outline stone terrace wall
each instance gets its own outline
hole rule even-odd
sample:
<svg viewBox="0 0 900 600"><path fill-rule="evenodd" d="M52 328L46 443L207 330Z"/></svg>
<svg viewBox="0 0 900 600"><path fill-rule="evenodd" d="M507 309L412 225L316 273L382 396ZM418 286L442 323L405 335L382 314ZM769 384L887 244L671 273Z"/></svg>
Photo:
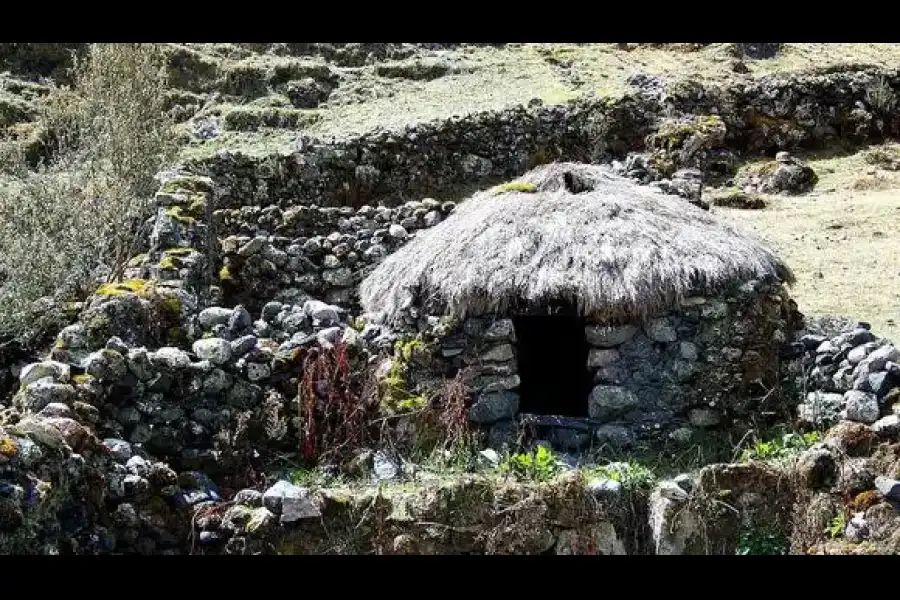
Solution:
<svg viewBox="0 0 900 600"><path fill-rule="evenodd" d="M596 427L592 441L590 432L556 431L555 444L573 447L606 444L624 447L639 439L648 440L665 436L687 443L696 429L746 424L754 414L777 407L781 401L779 359L783 344L791 338L799 318L795 306L781 286L773 282L750 282L719 298L688 297L682 308L641 325L588 325L585 337L592 347L586 367L594 373L595 386L589 398L588 414ZM475 396L469 419L491 428L489 439L497 447L510 440L518 428L514 421L519 410L515 333L511 319L490 320L469 318L454 333L442 338L439 353L447 374L465 367L474 368L473 392Z"/></svg>
<svg viewBox="0 0 900 600"><path fill-rule="evenodd" d="M455 209L454 203L424 199L393 208L366 205L358 209L300 205L283 211L277 205L263 208L252 206L215 212L216 232L222 239L222 268L219 278L230 304L239 302L251 307L260 306L273 298L293 301L310 296L351 308L356 308L358 286L368 269L408 240L417 231L437 225Z"/></svg>
<svg viewBox="0 0 900 600"><path fill-rule="evenodd" d="M859 143L899 131L900 115L886 112L866 93L883 81L893 90L900 89L900 76L896 70L861 69L857 71L804 75L774 76L707 87L685 84L666 88L659 80L637 75L631 83L640 90L617 100L580 100L566 106L530 106L477 114L413 126L398 132L379 131L328 143L304 138L297 152L256 157L225 151L212 157L187 161L187 170L212 177L221 193L219 206L316 204L330 206L383 202L389 206L430 195L446 195L462 183L472 185L517 176L536 165L557 160L589 162L640 150L661 119L680 114L719 115L727 128L723 143L737 152L762 153L818 146L835 137Z"/></svg>

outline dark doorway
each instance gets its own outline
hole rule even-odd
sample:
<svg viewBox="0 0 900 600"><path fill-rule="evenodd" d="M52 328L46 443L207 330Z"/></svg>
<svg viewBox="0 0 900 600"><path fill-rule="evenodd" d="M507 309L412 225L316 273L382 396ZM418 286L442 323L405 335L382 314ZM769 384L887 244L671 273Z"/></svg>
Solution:
<svg viewBox="0 0 900 600"><path fill-rule="evenodd" d="M588 412L589 374L587 370L588 346L585 336L585 323L583 318L559 315L555 316L522 316L514 318L514 326L517 339L518 364L520 380L520 412L535 414L587 418Z"/></svg>

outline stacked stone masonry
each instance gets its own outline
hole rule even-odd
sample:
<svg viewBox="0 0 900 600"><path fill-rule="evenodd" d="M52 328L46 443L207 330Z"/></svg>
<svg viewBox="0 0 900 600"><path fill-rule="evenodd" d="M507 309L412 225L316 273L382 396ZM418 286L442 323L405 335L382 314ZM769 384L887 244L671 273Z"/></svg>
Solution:
<svg viewBox="0 0 900 600"><path fill-rule="evenodd" d="M893 90L900 89L900 78L896 70L863 69L852 71L804 75L774 76L719 85L683 84L668 87L659 79L638 75L630 81L635 90L619 99L582 99L565 106L531 106L474 114L407 127L404 131L378 131L344 139L320 140L301 138L295 151L258 156L223 151L212 157L188 160L184 165L189 171L211 177L221 191L219 207L227 207L312 204L332 206L380 203L394 205L431 195L445 197L464 182L469 186L516 177L538 164L554 161L588 162L621 158L650 146L669 147L673 167L728 168L734 165L734 153L773 154L777 151L818 147L836 138L859 143L876 140L900 131L898 116L870 103L869 91L882 84ZM662 126L674 116L675 121L688 120L692 128Z"/></svg>
<svg viewBox="0 0 900 600"><path fill-rule="evenodd" d="M722 297L687 297L680 308L641 324L606 325L589 323L584 334L591 347L585 367L593 374L594 386L587 401L587 416L593 425L593 434L557 432L559 445L583 449L591 444L625 446L635 441L669 437L687 443L696 429L748 424L753 414L775 407L780 401L779 359L784 343L790 339L799 321L795 306L778 283L753 281ZM456 331L442 340L440 355L447 363L445 374L464 368L474 369L474 400L470 413L470 420L491 428L490 438L497 446L509 441L515 432L519 405L514 322L506 318L496 320L469 318Z"/></svg>

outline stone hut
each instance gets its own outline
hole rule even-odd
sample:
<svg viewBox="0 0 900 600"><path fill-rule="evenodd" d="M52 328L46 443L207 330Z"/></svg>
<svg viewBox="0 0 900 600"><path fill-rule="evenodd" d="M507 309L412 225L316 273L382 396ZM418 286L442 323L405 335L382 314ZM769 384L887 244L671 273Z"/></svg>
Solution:
<svg viewBox="0 0 900 600"><path fill-rule="evenodd" d="M433 371L445 378L466 367L473 376L469 420L486 426L495 445L510 439L523 417L543 430L540 435L558 445L579 448L593 444L627 445L637 441L690 440L698 429L743 426L777 412L780 399L779 356L798 324L799 315L784 286L794 281L790 269L759 241L717 217L653 187L639 185L600 166L566 163L541 166L512 182L473 195L442 223L422 233L380 263L360 285L362 308L395 332L439 332L433 348Z"/></svg>

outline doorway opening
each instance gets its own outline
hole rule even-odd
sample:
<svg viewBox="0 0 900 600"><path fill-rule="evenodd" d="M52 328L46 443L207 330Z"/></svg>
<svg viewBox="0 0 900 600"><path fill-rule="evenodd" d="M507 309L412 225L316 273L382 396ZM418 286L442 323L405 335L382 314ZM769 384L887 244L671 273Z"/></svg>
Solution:
<svg viewBox="0 0 900 600"><path fill-rule="evenodd" d="M562 314L550 316L518 316L513 319L517 343L520 408L521 413L584 418L588 418L588 398L591 380L587 368L589 347L585 337L585 319L573 315Z"/></svg>

